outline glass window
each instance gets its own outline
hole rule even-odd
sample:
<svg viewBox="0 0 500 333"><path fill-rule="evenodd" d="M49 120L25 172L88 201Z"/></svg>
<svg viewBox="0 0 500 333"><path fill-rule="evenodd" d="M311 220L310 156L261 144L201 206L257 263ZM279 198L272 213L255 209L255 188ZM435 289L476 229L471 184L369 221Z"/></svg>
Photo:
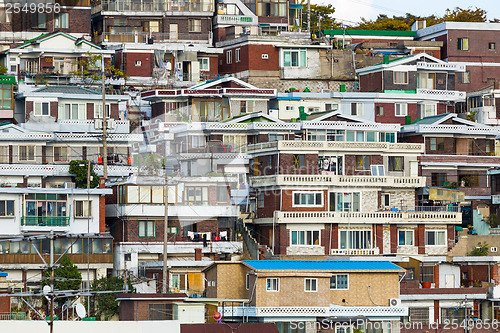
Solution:
<svg viewBox="0 0 500 333"><path fill-rule="evenodd" d="M388 160L389 164L389 171L404 171L404 158L399 156L389 156Z"/></svg>
<svg viewBox="0 0 500 333"><path fill-rule="evenodd" d="M266 281L266 291L279 291L279 278L267 278Z"/></svg>
<svg viewBox="0 0 500 333"><path fill-rule="evenodd" d="M298 49L297 49L283 49L283 62L282 66L285 67L307 67L306 50Z"/></svg>
<svg viewBox="0 0 500 333"><path fill-rule="evenodd" d="M411 230L400 230L399 233L399 245L413 245L413 231Z"/></svg>
<svg viewBox="0 0 500 333"><path fill-rule="evenodd" d="M457 49L460 50L469 50L469 39L467 38L457 38Z"/></svg>
<svg viewBox="0 0 500 333"><path fill-rule="evenodd" d="M81 201L75 201L75 217L88 217L92 216L92 202L87 200L83 200Z"/></svg>
<svg viewBox="0 0 500 333"><path fill-rule="evenodd" d="M55 14L54 15L54 27L57 28L61 28L65 29L69 28L69 14L67 13L57 13Z"/></svg>
<svg viewBox="0 0 500 333"><path fill-rule="evenodd" d="M430 138L430 149L431 151L435 151L444 152L445 148L445 138L439 137L437 138Z"/></svg>
<svg viewBox="0 0 500 333"><path fill-rule="evenodd" d="M408 84L408 72L394 72L394 84Z"/></svg>
<svg viewBox="0 0 500 333"><path fill-rule="evenodd" d="M19 161L34 161L35 159L35 146L19 146L19 157L18 155Z"/></svg>
<svg viewBox="0 0 500 333"><path fill-rule="evenodd" d="M337 211L352 212L356 212L360 211L360 194L359 192L355 192L353 193L337 193L336 200Z"/></svg>
<svg viewBox="0 0 500 333"><path fill-rule="evenodd" d="M337 275L332 275L330 279L330 289L348 289L348 274L335 274Z"/></svg>
<svg viewBox="0 0 500 333"><path fill-rule="evenodd" d="M363 155L362 156L358 155L356 157L356 170L370 170L371 158L371 156L367 156Z"/></svg>
<svg viewBox="0 0 500 333"><path fill-rule="evenodd" d="M217 187L217 201L220 202L227 202L228 192L228 191L227 187L226 187L221 186Z"/></svg>
<svg viewBox="0 0 500 333"><path fill-rule="evenodd" d="M445 173L432 173L431 176L431 186L443 186L447 181L447 174Z"/></svg>
<svg viewBox="0 0 500 333"><path fill-rule="evenodd" d="M317 290L317 279L313 278L306 278L305 281L305 291L308 292L316 292Z"/></svg>
<svg viewBox="0 0 500 333"><path fill-rule="evenodd" d="M155 237L156 235L155 221L139 221L139 231L138 235L140 238L149 237Z"/></svg>
<svg viewBox="0 0 500 333"><path fill-rule="evenodd" d="M405 103L396 103L395 106L395 116L406 116L407 114L407 104Z"/></svg>
<svg viewBox="0 0 500 333"><path fill-rule="evenodd" d="M134 185L130 185L126 187L127 195L127 203L139 203L139 187Z"/></svg>
<svg viewBox="0 0 500 333"><path fill-rule="evenodd" d="M383 116L384 114L384 107L382 106L376 106L376 115L379 116Z"/></svg>
<svg viewBox="0 0 500 333"><path fill-rule="evenodd" d="M35 102L34 105L34 114L37 116L48 116L49 114L49 103L47 102Z"/></svg>
<svg viewBox="0 0 500 333"><path fill-rule="evenodd" d="M301 154L294 154L293 157L293 162L294 168L298 169L299 168L305 168L305 155Z"/></svg>
<svg viewBox="0 0 500 333"><path fill-rule="evenodd" d="M296 206L321 206L322 204L322 192L293 192L293 205Z"/></svg>
<svg viewBox="0 0 500 333"><path fill-rule="evenodd" d="M446 245L446 242L445 231L426 231L426 245Z"/></svg>
<svg viewBox="0 0 500 333"><path fill-rule="evenodd" d="M199 19L189 19L188 24L189 33L190 32L201 32L201 20Z"/></svg>
<svg viewBox="0 0 500 333"><path fill-rule="evenodd" d="M201 58L197 60L199 60L200 68L201 71L209 71L210 69L210 63L209 58Z"/></svg>
<svg viewBox="0 0 500 333"><path fill-rule="evenodd" d="M232 62L232 50L228 50L227 52L226 50L226 64L231 64Z"/></svg>
<svg viewBox="0 0 500 333"><path fill-rule="evenodd" d="M0 203L0 216L14 216L14 201L12 200L1 200Z"/></svg>
<svg viewBox="0 0 500 333"><path fill-rule="evenodd" d="M53 147L54 161L55 162L68 162L69 160L69 148L65 146L66 147Z"/></svg>
<svg viewBox="0 0 500 333"><path fill-rule="evenodd" d="M374 132L366 132L366 141L369 142L376 142L376 133Z"/></svg>
<svg viewBox="0 0 500 333"><path fill-rule="evenodd" d="M291 245L320 245L320 241L319 237L320 235L320 231L318 230L311 230L309 231L291 231Z"/></svg>
<svg viewBox="0 0 500 333"><path fill-rule="evenodd" d="M368 249L372 248L371 237L371 230L341 230L340 233L341 242L340 243L340 249Z"/></svg>

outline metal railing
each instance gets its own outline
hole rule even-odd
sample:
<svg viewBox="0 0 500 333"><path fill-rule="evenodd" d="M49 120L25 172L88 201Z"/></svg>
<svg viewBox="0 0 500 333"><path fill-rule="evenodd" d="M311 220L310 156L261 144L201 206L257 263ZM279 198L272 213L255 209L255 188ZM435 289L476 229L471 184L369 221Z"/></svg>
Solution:
<svg viewBox="0 0 500 333"><path fill-rule="evenodd" d="M94 6L92 6L92 14L102 11L118 11L141 12L214 12L214 3L211 1L189 0L173 0L165 1L143 0L112 0L110 1L101 1Z"/></svg>
<svg viewBox="0 0 500 333"><path fill-rule="evenodd" d="M21 221L21 226L69 226L69 221L70 217L64 216L22 216Z"/></svg>
<svg viewBox="0 0 500 333"><path fill-rule="evenodd" d="M176 42L193 41L207 43L210 41L210 33L206 32L200 33L148 33L125 32L120 33L103 33L100 35L96 36L94 41L98 43L105 42L118 42L143 43L166 42Z"/></svg>
<svg viewBox="0 0 500 333"><path fill-rule="evenodd" d="M14 312L10 313L0 313L0 320L26 320L26 313L22 312Z"/></svg>

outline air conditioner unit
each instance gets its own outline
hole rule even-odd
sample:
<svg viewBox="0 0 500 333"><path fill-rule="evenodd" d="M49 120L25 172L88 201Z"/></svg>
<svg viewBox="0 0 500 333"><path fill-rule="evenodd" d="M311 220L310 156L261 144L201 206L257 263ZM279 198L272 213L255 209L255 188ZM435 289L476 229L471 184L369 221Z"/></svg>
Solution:
<svg viewBox="0 0 500 333"><path fill-rule="evenodd" d="M393 298L389 299L389 306L392 307L400 307L401 305L401 300L397 298Z"/></svg>
<svg viewBox="0 0 500 333"><path fill-rule="evenodd" d="M328 89L321 89L321 93L330 93L330 90Z"/></svg>
<svg viewBox="0 0 500 333"><path fill-rule="evenodd" d="M498 248L496 247L491 247L490 250L490 252L498 252Z"/></svg>

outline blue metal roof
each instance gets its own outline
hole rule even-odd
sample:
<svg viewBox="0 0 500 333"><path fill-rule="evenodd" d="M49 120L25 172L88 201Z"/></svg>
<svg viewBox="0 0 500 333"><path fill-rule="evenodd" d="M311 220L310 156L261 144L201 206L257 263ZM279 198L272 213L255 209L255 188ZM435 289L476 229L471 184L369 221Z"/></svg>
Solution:
<svg viewBox="0 0 500 333"><path fill-rule="evenodd" d="M354 271L355 270L400 270L402 268L388 261L364 261L326 260L316 261L308 260L246 260L242 261L257 270L325 270L329 271L342 270Z"/></svg>
<svg viewBox="0 0 500 333"><path fill-rule="evenodd" d="M8 276L8 273L7 273L0 271L0 277L4 277Z"/></svg>

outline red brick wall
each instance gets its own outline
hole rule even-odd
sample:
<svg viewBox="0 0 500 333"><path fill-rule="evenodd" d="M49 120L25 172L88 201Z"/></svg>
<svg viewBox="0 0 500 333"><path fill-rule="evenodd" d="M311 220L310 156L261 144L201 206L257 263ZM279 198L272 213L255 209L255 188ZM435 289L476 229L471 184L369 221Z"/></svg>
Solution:
<svg viewBox="0 0 500 333"><path fill-rule="evenodd" d="M321 245L323 245L325 249L325 255L329 255L329 249L332 249L331 244L329 244L330 240L330 235L332 231L331 224L326 224L325 227L325 229L321 230ZM332 234L332 242L333 240L334 234L333 236Z"/></svg>
<svg viewBox="0 0 500 333"><path fill-rule="evenodd" d="M345 155L345 162L344 160L345 169L344 171L346 175L370 175L371 173L370 169L366 170L356 170L356 156L358 155ZM371 155L371 164L369 165L382 165L383 163L383 156L381 155Z"/></svg>
<svg viewBox="0 0 500 333"><path fill-rule="evenodd" d="M419 224L417 228L416 241L416 243L418 247L418 253L421 254L425 254L425 225L421 224Z"/></svg>
<svg viewBox="0 0 500 333"><path fill-rule="evenodd" d="M447 228L448 247L448 251L450 251L453 247L455 244L455 227L452 225L448 225Z"/></svg>
<svg viewBox="0 0 500 333"><path fill-rule="evenodd" d="M34 109L34 105L33 101L26 101L25 104L26 113L25 115L26 117L26 121L29 121L30 117L30 115L33 111Z"/></svg>
<svg viewBox="0 0 500 333"><path fill-rule="evenodd" d="M390 227L390 239L391 239L390 243L391 253L397 253L398 238L397 225L391 224Z"/></svg>
<svg viewBox="0 0 500 333"><path fill-rule="evenodd" d="M50 116L54 117L56 120L57 122L58 116L58 102L50 102L49 107Z"/></svg>
<svg viewBox="0 0 500 333"><path fill-rule="evenodd" d="M219 72L222 74L230 74L248 70L252 70L275 71L279 70L279 50L272 45L261 45L250 44L242 46L226 48L223 53L219 55ZM227 64L226 59L226 51L232 50L232 64ZM240 62L236 63L235 54L235 49L240 48ZM262 54L268 54L268 59L262 59Z"/></svg>
<svg viewBox="0 0 500 333"><path fill-rule="evenodd" d="M377 73L372 73L360 76L360 91L365 92L378 92L382 91L382 72L375 72Z"/></svg>
<svg viewBox="0 0 500 333"><path fill-rule="evenodd" d="M284 224L279 224L279 227L276 228L279 230L279 236L278 243L277 241L278 246L275 246L275 254L286 254L286 249L289 245L289 231Z"/></svg>
<svg viewBox="0 0 500 333"><path fill-rule="evenodd" d="M10 300L11 302L10 296L6 296L4 297L0 297L0 313L6 314L4 313L10 313L11 309L10 304Z"/></svg>
<svg viewBox="0 0 500 333"><path fill-rule="evenodd" d="M293 154L279 154L279 160L280 174L318 174L318 154L305 154L305 168L294 168L293 159Z"/></svg>
<svg viewBox="0 0 500 333"><path fill-rule="evenodd" d="M332 241L331 248L333 249L337 249L339 248L338 237L338 233L339 227L338 229L338 224L332 224L332 230L331 228L332 236Z"/></svg>
<svg viewBox="0 0 500 333"><path fill-rule="evenodd" d="M94 119L94 103L87 103L86 105L87 119Z"/></svg>
<svg viewBox="0 0 500 333"><path fill-rule="evenodd" d="M260 218L266 218L273 217L274 211L276 210L280 210L281 194L282 193L278 190L272 191L264 191L264 207L262 208L257 208L257 217Z"/></svg>
<svg viewBox="0 0 500 333"><path fill-rule="evenodd" d="M100 233L104 233L106 231L105 214L105 198L104 196L100 196L99 199L99 231Z"/></svg>
<svg viewBox="0 0 500 333"><path fill-rule="evenodd" d="M111 103L110 106L110 115L112 119L119 119L119 107L117 103Z"/></svg>
<svg viewBox="0 0 500 333"><path fill-rule="evenodd" d="M435 286L435 288L439 288L439 265L435 265L433 268L433 278Z"/></svg>
<svg viewBox="0 0 500 333"><path fill-rule="evenodd" d="M39 34L56 31L61 31L67 33L82 33L90 35L91 33L91 11L90 7L81 7L77 8L68 6L69 7L61 7L60 12L63 13L69 13L68 28L55 28L54 23L53 14L46 14L46 28L42 29L32 28L31 21L31 13L21 11L18 13L13 12L12 14L11 23L6 23L0 24L0 31L13 31L17 32L22 31L30 31L41 32Z"/></svg>
<svg viewBox="0 0 500 333"><path fill-rule="evenodd" d="M125 61L125 74L129 76L147 77L151 77L152 73L153 65L153 59L154 55L151 53L124 53ZM136 67L136 61L141 61L141 65Z"/></svg>
<svg viewBox="0 0 500 333"><path fill-rule="evenodd" d="M383 115L375 115L375 122L386 123L397 123L405 126L406 117L402 116L395 116L395 103L375 103L375 111L377 106L383 107ZM411 121L415 121L418 117L418 108L416 103L407 103L407 114L411 117Z"/></svg>
<svg viewBox="0 0 500 333"><path fill-rule="evenodd" d="M379 224L378 224L374 226L375 231L374 235L375 239L375 243L379 250L381 254L383 251L383 241L384 243L383 236L383 226Z"/></svg>

